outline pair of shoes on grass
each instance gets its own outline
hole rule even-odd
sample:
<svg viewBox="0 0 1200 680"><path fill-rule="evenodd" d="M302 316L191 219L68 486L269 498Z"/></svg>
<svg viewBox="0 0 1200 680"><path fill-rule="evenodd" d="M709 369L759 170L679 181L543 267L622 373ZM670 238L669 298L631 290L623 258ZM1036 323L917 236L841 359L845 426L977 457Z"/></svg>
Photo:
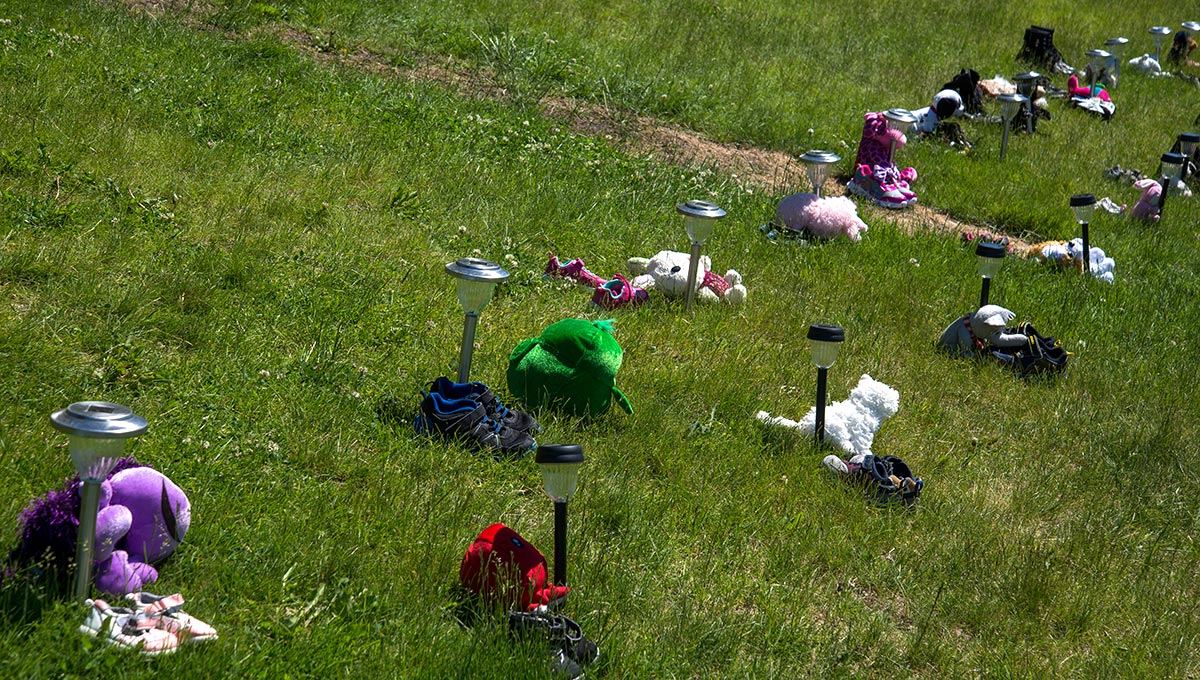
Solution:
<svg viewBox="0 0 1200 680"><path fill-rule="evenodd" d="M79 630L87 635L100 638L115 646L136 650L147 656L171 653L177 650L181 645L218 639L217 632L208 624L182 611L183 599L181 595L161 596L142 592L125 595L131 607L113 607L103 600L87 600L88 614Z"/></svg>
<svg viewBox="0 0 1200 680"><path fill-rule="evenodd" d="M508 408L499 400L488 386L479 382L457 383L440 376L432 383L428 392L421 391L422 400L414 425L418 432L469 442L482 450L497 454L508 454L519 458L537 447L532 435L542 428L532 416Z"/></svg>
<svg viewBox="0 0 1200 680"><path fill-rule="evenodd" d="M830 454L823 459L823 466L841 478L861 486L877 502L884 504L895 502L911 505L918 499L924 484L922 479L914 475L906 463L896 456L876 456L872 454L857 454L844 461L838 455Z"/></svg>
<svg viewBox="0 0 1200 680"><path fill-rule="evenodd" d="M864 166L856 169L855 176L849 181L847 188L852 193L868 199L877 205L889 209L901 209L917 203L917 197L915 193L911 192L906 181L900 180L894 183L886 183L882 182L869 172L864 170Z"/></svg>
<svg viewBox="0 0 1200 680"><path fill-rule="evenodd" d="M545 270L544 278L553 279L558 278L570 280L594 289L592 303L598 307L609 310L627 306L638 306L650 297L645 289L632 285L622 274L615 274L612 279L606 280L587 270L582 259L577 258L564 264L559 258L551 254Z"/></svg>
<svg viewBox="0 0 1200 680"><path fill-rule="evenodd" d="M548 610L541 609L531 612L509 611L508 616L509 634L517 639L544 639L549 646L551 671L573 679L582 678L584 674L584 667L596 662L600 657L599 647L585 637L579 624L566 616L551 614Z"/></svg>

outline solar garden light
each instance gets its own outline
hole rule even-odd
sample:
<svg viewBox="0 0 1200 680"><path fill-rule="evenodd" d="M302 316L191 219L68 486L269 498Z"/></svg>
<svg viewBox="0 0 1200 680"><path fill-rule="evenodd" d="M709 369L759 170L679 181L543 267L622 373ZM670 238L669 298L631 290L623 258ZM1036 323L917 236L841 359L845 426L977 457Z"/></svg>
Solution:
<svg viewBox="0 0 1200 680"><path fill-rule="evenodd" d="M916 117L910 110L899 108L892 108L883 113L889 129L897 130L902 134L906 136L917 121ZM889 157L889 161L894 162L894 154L897 141L893 140L890 145Z"/></svg>
<svg viewBox="0 0 1200 680"><path fill-rule="evenodd" d="M1120 75L1121 63L1123 59L1123 51L1129 40L1123 37L1111 38L1105 41L1105 46L1112 55L1115 64L1114 71L1116 78L1114 85L1120 82Z"/></svg>
<svg viewBox="0 0 1200 680"><path fill-rule="evenodd" d="M1041 74L1035 71L1030 71L1019 74L1014 77L1016 84L1018 94L1025 96L1028 100L1026 107L1028 114L1026 129L1028 134L1032 135L1034 132L1034 121L1033 102L1036 86L1036 82L1042 77Z"/></svg>
<svg viewBox="0 0 1200 680"><path fill-rule="evenodd" d="M465 312L465 322L460 355L458 382L463 383L468 382L477 324L480 314L492 298L496 285L509 279L509 273L494 262L472 257L465 257L445 265L446 272L457 279L457 293L459 301Z"/></svg>
<svg viewBox="0 0 1200 680"><path fill-rule="evenodd" d="M812 359L818 369L816 410L814 431L815 441L819 444L824 441L825 429L825 408L827 396L827 370L834 364L841 345L845 338L844 330L840 326L821 324L812 324L808 330L807 337L810 343Z"/></svg>
<svg viewBox="0 0 1200 680"><path fill-rule="evenodd" d="M89 591L94 550L95 531L101 485L123 454L125 440L145 433L148 422L123 405L101 401L80 401L50 415L53 427L69 435L69 453L76 472L82 482L82 500L76 544L76 562L75 599L81 603L85 601Z"/></svg>
<svg viewBox="0 0 1200 680"><path fill-rule="evenodd" d="M1180 153L1185 157L1185 161L1180 172L1182 180L1187 177L1188 167L1188 162L1185 162L1191 160L1197 146L1200 142L1200 134L1194 133L1182 133L1177 136L1177 141L1180 147Z"/></svg>
<svg viewBox="0 0 1200 680"><path fill-rule="evenodd" d="M1189 38L1198 32L1200 32L1200 22L1192 21L1186 21L1181 24L1181 26L1187 33Z"/></svg>
<svg viewBox="0 0 1200 680"><path fill-rule="evenodd" d="M1156 26L1148 29L1155 47L1155 59L1161 66L1161 48L1167 36L1171 34L1171 28L1164 26Z"/></svg>
<svg viewBox="0 0 1200 680"><path fill-rule="evenodd" d="M695 297L697 272L703 244L712 234L716 221L726 216L726 211L711 203L700 200L692 200L677 204L677 211L685 216L685 228L691 243L689 269L685 302L685 309L691 311Z"/></svg>
<svg viewBox="0 0 1200 680"><path fill-rule="evenodd" d="M1096 203L1095 195L1089 193L1074 195L1070 198L1070 207L1082 229L1082 247L1083 269L1084 273L1090 273L1090 247L1088 227L1094 211Z"/></svg>
<svg viewBox="0 0 1200 680"><path fill-rule="evenodd" d="M585 459L580 445L539 445L535 454L535 461L541 470L544 491L554 503L554 583L561 586L567 583L567 563L566 551L567 543L567 502L576 493L579 469Z"/></svg>
<svg viewBox="0 0 1200 680"><path fill-rule="evenodd" d="M1097 49L1092 49L1085 53L1090 61L1091 71L1089 97L1096 96L1095 87L1100 71L1103 66L1112 56L1108 51Z"/></svg>
<svg viewBox="0 0 1200 680"><path fill-rule="evenodd" d="M1010 126L1012 120L1020 109L1029 100L1025 96L1018 94L1006 93L998 96L997 99L1000 102L1001 114L1004 121L1004 126L1002 134L1002 142L1000 154L1000 160L1005 160Z"/></svg>
<svg viewBox="0 0 1200 680"><path fill-rule="evenodd" d="M1166 153L1161 156L1160 160L1162 168L1161 191L1159 202L1159 213L1161 217L1169 188L1178 178L1187 159L1182 154L1176 153Z"/></svg>
<svg viewBox="0 0 1200 680"><path fill-rule="evenodd" d="M808 177L813 187L813 192L819 199L821 194L821 188L829 172L831 166L842 159L832 152L821 150L810 150L800 157L800 161L805 164Z"/></svg>
<svg viewBox="0 0 1200 680"><path fill-rule="evenodd" d="M977 270L982 280L979 308L988 305L991 279L998 274L1006 255L1006 248L1003 244L984 242L980 241L977 246L975 252L977 256Z"/></svg>

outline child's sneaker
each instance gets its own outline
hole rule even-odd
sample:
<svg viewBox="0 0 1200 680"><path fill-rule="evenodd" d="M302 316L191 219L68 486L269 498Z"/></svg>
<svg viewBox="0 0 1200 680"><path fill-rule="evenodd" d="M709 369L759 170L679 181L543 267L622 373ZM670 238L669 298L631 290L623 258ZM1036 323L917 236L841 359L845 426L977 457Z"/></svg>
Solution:
<svg viewBox="0 0 1200 680"><path fill-rule="evenodd" d="M564 278L592 288L597 288L605 284L605 279L587 270L582 259L578 258L564 264L555 256L551 254L545 269L545 278Z"/></svg>
<svg viewBox="0 0 1200 680"><path fill-rule="evenodd" d="M647 300L649 296L646 290L632 285L626 278L619 274L614 274L614 279L608 281L596 288L591 302L602 309L614 309L628 305L633 306L639 305Z"/></svg>
<svg viewBox="0 0 1200 680"><path fill-rule="evenodd" d="M579 624L565 616L551 614L547 611L537 610L529 613L513 611L508 612L509 635L519 639L541 638L550 644L551 670L557 674L565 675L573 680L584 676L584 668L598 661L600 656L600 651L596 644L585 637Z"/></svg>
<svg viewBox="0 0 1200 680"><path fill-rule="evenodd" d="M500 422L489 418L482 404L472 399L446 399L436 392L424 394L419 412L414 424L418 432L436 433L448 439L468 440L482 449L523 456L537 447L532 437L526 432L506 427Z"/></svg>
<svg viewBox="0 0 1200 680"><path fill-rule="evenodd" d="M845 461L835 454L828 454L823 460L823 466L830 471L842 475L847 475L850 471Z"/></svg>
<svg viewBox="0 0 1200 680"><path fill-rule="evenodd" d="M911 203L895 185L882 185L875 177L859 168L856 172L855 177L849 181L847 188L853 193L868 199L882 207L890 209L899 209L907 206Z"/></svg>
<svg viewBox="0 0 1200 680"><path fill-rule="evenodd" d="M439 377L430 385L430 392L439 394L446 399L471 399L480 403L491 420L499 421L506 427L532 434L541 431L541 425L530 415L507 408L495 395L487 385L481 382L457 383L445 377Z"/></svg>
<svg viewBox="0 0 1200 680"><path fill-rule="evenodd" d="M913 192L911 190L909 182L901 180L894 185L904 198L906 202L906 207L918 203L918 196Z"/></svg>

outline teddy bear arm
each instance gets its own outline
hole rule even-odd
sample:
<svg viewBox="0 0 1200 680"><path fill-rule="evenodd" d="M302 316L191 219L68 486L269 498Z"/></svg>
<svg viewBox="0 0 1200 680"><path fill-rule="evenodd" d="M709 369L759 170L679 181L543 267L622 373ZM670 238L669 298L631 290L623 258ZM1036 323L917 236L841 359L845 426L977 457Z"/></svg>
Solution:
<svg viewBox="0 0 1200 680"><path fill-rule="evenodd" d="M106 559L97 563L95 579L95 584L98 589L108 594L121 595L141 591L143 587L156 581L158 575L156 570L148 564L130 560L126 551L116 550Z"/></svg>
<svg viewBox="0 0 1200 680"><path fill-rule="evenodd" d="M95 559L99 561L108 559L113 552L118 542L127 535L132 525L132 513L127 507L120 505L109 505L98 512L96 522L94 550Z"/></svg>
<svg viewBox="0 0 1200 680"><path fill-rule="evenodd" d="M739 284L733 286L725 293L725 301L732 305L739 305L745 302L748 296L748 292L745 286Z"/></svg>
<svg viewBox="0 0 1200 680"><path fill-rule="evenodd" d="M614 385L611 390L613 399L623 411L631 415L635 412L634 411L631 403L627 397L619 388Z"/></svg>
<svg viewBox="0 0 1200 680"><path fill-rule="evenodd" d="M1027 345L1029 341L1028 336L1023 334L1012 334L1000 332L993 336L990 342L993 346L1000 347L1015 347Z"/></svg>
<svg viewBox="0 0 1200 680"><path fill-rule="evenodd" d="M954 356L969 358L973 356L974 347L969 334L961 319L955 319L944 331L939 340L939 345Z"/></svg>
<svg viewBox="0 0 1200 680"><path fill-rule="evenodd" d="M655 280L652 274L642 274L637 276L636 276L631 280L631 284L636 287L639 287L647 290L655 288Z"/></svg>

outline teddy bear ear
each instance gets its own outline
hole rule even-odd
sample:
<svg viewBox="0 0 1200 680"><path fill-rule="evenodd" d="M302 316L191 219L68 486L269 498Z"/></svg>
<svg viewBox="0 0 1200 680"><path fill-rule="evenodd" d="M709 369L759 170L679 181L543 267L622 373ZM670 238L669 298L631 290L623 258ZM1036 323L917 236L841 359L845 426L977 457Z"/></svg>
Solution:
<svg viewBox="0 0 1200 680"><path fill-rule="evenodd" d="M166 529L170 537L177 543L181 542L181 538L178 534L178 525L175 513L171 505L169 494L165 481L163 481L161 491L160 507Z"/></svg>
<svg viewBox="0 0 1200 680"><path fill-rule="evenodd" d="M1005 324L1005 320L1001 314L995 314L983 320L983 325L988 328L1003 328Z"/></svg>

